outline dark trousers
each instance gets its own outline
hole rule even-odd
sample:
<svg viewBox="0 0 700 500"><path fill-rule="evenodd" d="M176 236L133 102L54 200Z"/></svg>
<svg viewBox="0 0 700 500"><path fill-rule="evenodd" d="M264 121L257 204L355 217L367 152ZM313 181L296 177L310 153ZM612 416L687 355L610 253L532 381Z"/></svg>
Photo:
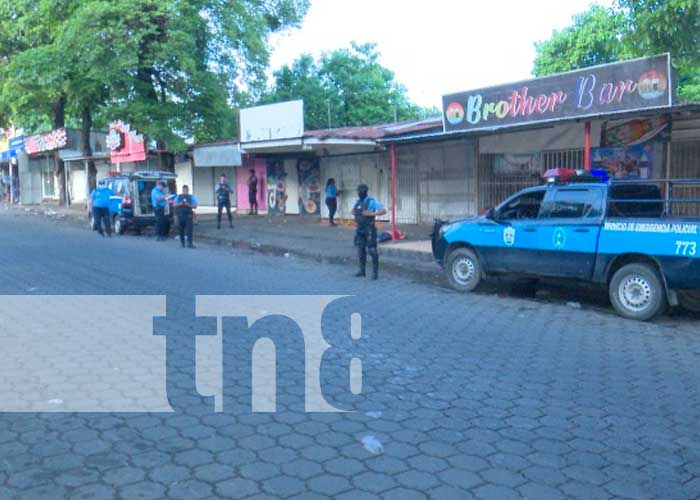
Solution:
<svg viewBox="0 0 700 500"><path fill-rule="evenodd" d="M167 220L165 214L165 207L154 207L154 213L156 220L156 234L159 239L164 239L167 235Z"/></svg>
<svg viewBox="0 0 700 500"><path fill-rule="evenodd" d="M188 244L192 245L193 233L193 216L190 214L183 216L178 216L178 222L180 242L184 247L186 238Z"/></svg>
<svg viewBox="0 0 700 500"><path fill-rule="evenodd" d="M372 259L373 273L375 276L378 272L379 260L377 246L377 231L373 224L372 227L365 231L359 230L356 232L355 239L355 243L358 248L359 270L363 275L365 272L368 253Z"/></svg>
<svg viewBox="0 0 700 500"><path fill-rule="evenodd" d="M230 200L225 201L218 201L217 206L217 226L220 227L221 223L222 213L225 208L228 217L229 225L232 225L231 204Z"/></svg>
<svg viewBox="0 0 700 500"><path fill-rule="evenodd" d="M95 221L96 230L98 231L100 235L104 235L105 230L108 235L112 235L111 226L110 215L108 207L93 207L93 217ZM104 230L102 229L104 224Z"/></svg>
<svg viewBox="0 0 700 500"><path fill-rule="evenodd" d="M329 220L330 224L335 225L334 218L337 211L337 198L335 197L327 197L325 201L329 212Z"/></svg>
<svg viewBox="0 0 700 500"><path fill-rule="evenodd" d="M249 196L250 214L256 214L257 216L258 211L257 192L256 190L250 190L249 192Z"/></svg>

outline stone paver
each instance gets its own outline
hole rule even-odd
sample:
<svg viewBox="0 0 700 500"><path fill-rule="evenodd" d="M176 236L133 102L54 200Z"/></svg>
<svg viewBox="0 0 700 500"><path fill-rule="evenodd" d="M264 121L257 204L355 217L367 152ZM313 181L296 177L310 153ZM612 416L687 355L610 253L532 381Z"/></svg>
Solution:
<svg viewBox="0 0 700 500"><path fill-rule="evenodd" d="M398 498L492 499L525 498L692 498L700 495L700 401L700 337L697 318L676 314L645 324L626 321L607 312L485 293L462 296L437 287L385 275L376 283L348 278L349 268L202 244L196 251L181 251L173 241L160 244L144 237L101 238L81 228L0 212L4 254L11 256L0 280L0 294L83 295L167 295L179 308L199 294L321 294L350 296L330 306L324 318L324 335L334 343L323 372L325 398L351 411L341 414L303 413L303 388L293 382L300 367L283 363L295 352L292 340L278 344L278 413L213 412L199 400L172 414L106 413L0 413L0 498L111 498ZM350 350L363 361L363 395L357 398L349 392L346 354ZM349 313L362 313L362 339L353 344L348 334ZM233 388L236 400L251 403L239 381L224 374L224 386ZM108 320L130 326L130 311L114 311ZM371 435L383 445L372 454L361 441ZM234 353L225 360L234 363L250 362L247 353ZM267 327L271 336L283 326L273 321ZM101 318L94 318L89 327L100 330ZM0 402L13 388L0 387ZM193 352L185 350L177 354L179 362ZM31 314L14 321L41 320ZM116 389L103 387L104 395Z"/></svg>

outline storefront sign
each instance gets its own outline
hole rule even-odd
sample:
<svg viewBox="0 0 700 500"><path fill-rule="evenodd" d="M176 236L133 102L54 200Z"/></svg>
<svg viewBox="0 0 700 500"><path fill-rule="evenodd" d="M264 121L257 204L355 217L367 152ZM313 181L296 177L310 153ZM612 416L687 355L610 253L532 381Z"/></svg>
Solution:
<svg viewBox="0 0 700 500"><path fill-rule="evenodd" d="M301 138L304 133L304 106L302 100L298 100L248 108L240 110L241 142L250 142Z"/></svg>
<svg viewBox="0 0 700 500"><path fill-rule="evenodd" d="M589 117L624 112L668 107L672 105L672 86L669 54L664 55L593 67L522 82L443 96L443 119L445 132L491 129L572 118Z"/></svg>
<svg viewBox="0 0 700 500"><path fill-rule="evenodd" d="M617 147L644 143L658 136L665 131L668 137L669 120L667 116L659 116L646 119L637 119L631 120L611 126L606 122L601 133L601 147ZM661 139L669 139L661 135Z"/></svg>
<svg viewBox="0 0 700 500"><path fill-rule="evenodd" d="M194 167L237 167L242 165L242 158L240 149L238 144L226 144L228 145L208 146L203 146L195 147L193 151L194 161Z"/></svg>
<svg viewBox="0 0 700 500"><path fill-rule="evenodd" d="M26 137L24 143L24 147L27 154L32 155L44 152L60 149L66 147L67 143L67 132L65 128L61 128L50 132Z"/></svg>
<svg viewBox="0 0 700 500"><path fill-rule="evenodd" d="M139 134L128 125L118 120L117 122L110 124L106 142L107 146L110 150L110 161L114 164L145 161L146 157L146 149L143 135Z"/></svg>

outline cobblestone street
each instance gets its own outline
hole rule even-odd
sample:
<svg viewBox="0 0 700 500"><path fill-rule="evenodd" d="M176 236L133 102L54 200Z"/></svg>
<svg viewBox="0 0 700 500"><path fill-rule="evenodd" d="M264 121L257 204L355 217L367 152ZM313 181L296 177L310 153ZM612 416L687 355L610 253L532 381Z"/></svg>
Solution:
<svg viewBox="0 0 700 500"><path fill-rule="evenodd" d="M324 319L324 333L332 346L321 379L325 399L347 413L304 413L304 388L298 383L303 361L292 342L277 342L277 412L252 413L248 388L224 368L224 412L216 413L200 399L173 413L0 413L0 499L297 498L389 499L630 498L686 499L700 497L700 333L697 319L685 315L663 316L650 324L625 320L607 311L484 293L465 295L384 273L377 282L352 278L350 267L201 244L196 250L181 249L176 242L133 236L101 238L86 228L4 212L0 214L3 262L0 295L165 295L170 308L191 304L196 295L327 295L348 296L331 305ZM363 394L353 397L348 381L349 352L363 361ZM362 339L352 343L346 318L355 311L362 315ZM129 329L130 310L116 310L100 321ZM224 354L225 368L249 361L249 352ZM264 325L272 334L281 324L275 320ZM0 322L0 336L7 332L5 317ZM0 398L13 389L1 387Z"/></svg>

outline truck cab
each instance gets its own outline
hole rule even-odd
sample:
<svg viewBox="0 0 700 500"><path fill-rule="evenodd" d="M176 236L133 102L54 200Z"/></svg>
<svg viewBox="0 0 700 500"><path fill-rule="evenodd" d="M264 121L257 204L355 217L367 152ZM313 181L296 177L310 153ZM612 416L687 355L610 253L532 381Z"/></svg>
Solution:
<svg viewBox="0 0 700 500"><path fill-rule="evenodd" d="M445 269L447 278L452 287L460 291L472 291L485 275L506 274L538 278L549 277L604 283L617 289L610 291L612 304L624 316L637 319L648 319L659 313L667 302L676 302L676 292L700 288L700 222L697 218L679 217L672 214L672 207L681 202L698 203L692 199L678 200L663 196L663 192L671 192L674 185L685 181L666 181L554 182L525 189L508 198L482 216L437 224L433 236L433 252L436 259ZM692 184L700 185L700 181L690 180Z"/></svg>

